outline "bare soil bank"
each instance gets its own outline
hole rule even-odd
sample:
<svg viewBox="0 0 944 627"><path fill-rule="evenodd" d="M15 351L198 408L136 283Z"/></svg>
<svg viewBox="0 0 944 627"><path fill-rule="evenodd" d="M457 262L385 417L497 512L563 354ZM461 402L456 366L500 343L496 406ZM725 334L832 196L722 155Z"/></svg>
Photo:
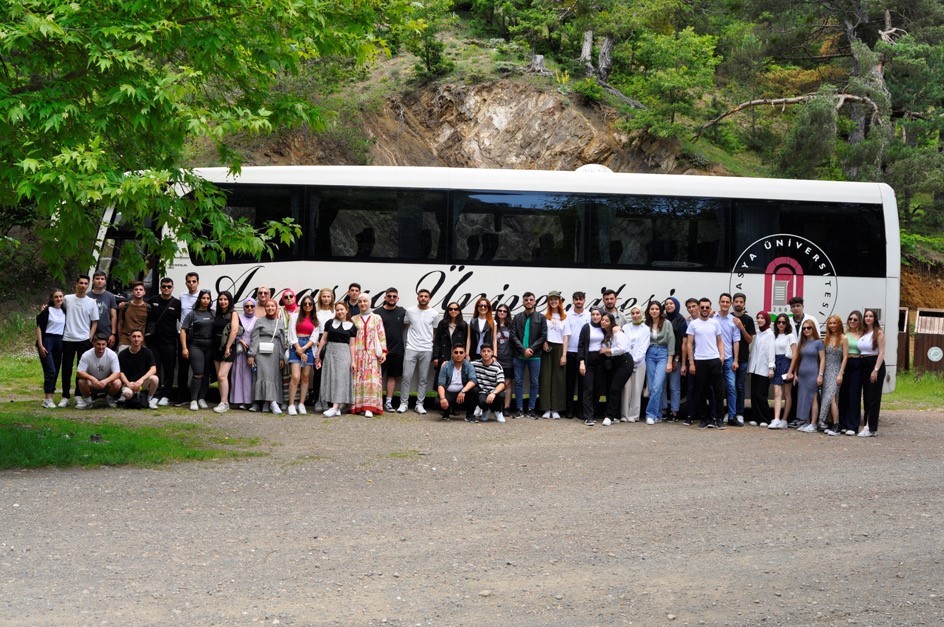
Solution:
<svg viewBox="0 0 944 627"><path fill-rule="evenodd" d="M510 421L506 425L449 423L411 414L374 418L277 417L241 412L200 417L236 436L262 436L268 457L150 469L43 470L0 473L0 622L7 624L207 624L264 622L270 624L651 624L672 621L679 624L932 624L944 622L941 518L944 513L943 420L940 411L884 413L877 438L835 437L751 428L703 431L678 425L587 427L575 421Z"/></svg>

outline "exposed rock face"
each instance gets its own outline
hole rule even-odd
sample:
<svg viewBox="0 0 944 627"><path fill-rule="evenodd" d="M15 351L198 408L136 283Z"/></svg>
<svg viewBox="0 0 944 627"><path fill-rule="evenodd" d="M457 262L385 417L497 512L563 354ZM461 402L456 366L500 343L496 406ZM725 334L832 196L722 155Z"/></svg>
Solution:
<svg viewBox="0 0 944 627"><path fill-rule="evenodd" d="M369 163L376 165L441 166L476 168L572 170L589 163L603 164L615 172L690 173L706 174L678 161L680 147L677 141L659 140L641 132L628 134L616 128L616 117L611 110L599 105L575 105L572 99L552 90L541 90L525 82L500 81L473 85L449 84L432 85L409 93L390 95L381 111L363 113L364 132L374 141L369 151ZM331 164L342 165L356 162L344 149L332 144L330 138L298 131L281 135L248 158L247 165Z"/></svg>

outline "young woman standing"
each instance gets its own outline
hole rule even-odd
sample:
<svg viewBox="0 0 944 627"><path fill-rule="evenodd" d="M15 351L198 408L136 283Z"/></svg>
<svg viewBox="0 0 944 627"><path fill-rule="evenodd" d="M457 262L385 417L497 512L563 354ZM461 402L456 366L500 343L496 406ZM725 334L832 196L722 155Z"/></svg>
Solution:
<svg viewBox="0 0 944 627"><path fill-rule="evenodd" d="M823 382L825 366L825 349L823 341L819 337L818 330L812 320L801 321L801 334L796 353L788 373L785 377L796 380L797 388L797 419L805 423L797 431L814 434L817 430L818 412L817 392Z"/></svg>
<svg viewBox="0 0 944 627"><path fill-rule="evenodd" d="M256 322L255 309L255 300L250 297L245 299L242 305L243 310L239 317L239 321L243 328L243 334L238 336L234 345L236 354L231 371L230 404L242 409L253 407L253 379L252 372L247 360L252 330Z"/></svg>
<svg viewBox="0 0 944 627"><path fill-rule="evenodd" d="M385 331L382 318L371 311L369 299L366 294L361 294L356 301L360 312L354 319L356 330L353 373L353 398L352 413L362 413L368 418L383 412L383 392L381 366L385 362L387 352Z"/></svg>
<svg viewBox="0 0 944 627"><path fill-rule="evenodd" d="M749 424L764 427L768 427L771 423L771 414L768 401L770 381L774 376L776 367L775 352L775 337L771 325L770 315L765 310L757 313L755 320L757 330L751 348L747 372L751 374L751 400L752 418Z"/></svg>
<svg viewBox="0 0 944 627"><path fill-rule="evenodd" d="M673 372L676 341L673 325L667 321L664 307L659 301L652 301L647 309L645 319L650 332L650 342L646 354L645 362L649 391L649 397L646 410L646 424L652 425L662 420L661 407L664 387L667 374Z"/></svg>
<svg viewBox="0 0 944 627"><path fill-rule="evenodd" d="M827 435L838 435L842 432L839 426L838 393L841 388L848 359L848 342L843 331L842 319L836 315L830 315L826 323L826 334L824 340L826 358L820 405L819 420L821 428L827 425L827 415L832 418L826 429Z"/></svg>
<svg viewBox="0 0 944 627"><path fill-rule="evenodd" d="M212 299L209 290L200 290L197 297L192 310L188 313L181 324L180 336L181 348L181 355L184 360L189 360L192 376L190 384L190 410L207 409L206 397L209 383L208 369L212 363L212 348L214 325L214 316L210 309Z"/></svg>
<svg viewBox="0 0 944 627"><path fill-rule="evenodd" d="M582 411L586 425L591 426L595 425L597 408L600 396L605 386L605 361L601 350L605 336L601 323L603 312L599 307L593 307L590 312L590 321L581 329L578 354L579 364L579 372L583 379L584 389L583 406Z"/></svg>
<svg viewBox="0 0 944 627"><path fill-rule="evenodd" d="M544 350L541 356L541 366L539 382L539 399L545 410L542 418L560 419L559 410L566 410L566 388L565 383L566 365L563 349L563 336L566 316L560 292L553 291L548 294L548 303L545 317L547 321L547 339L544 344Z"/></svg>
<svg viewBox="0 0 944 627"><path fill-rule="evenodd" d="M644 323L644 315L641 307L635 305L630 308L630 320L623 328L630 341L630 350L634 363L634 369L622 392L621 422L638 422L641 410L641 397L646 375L645 360L651 339L650 330Z"/></svg>
<svg viewBox="0 0 944 627"><path fill-rule="evenodd" d="M466 344L468 336L468 325L463 319L461 308L457 302L450 302L446 308L446 315L440 322L434 332L433 349L433 368L438 378L439 368L452 358L452 346L456 344Z"/></svg>
<svg viewBox="0 0 944 627"><path fill-rule="evenodd" d="M248 360L250 367L255 366L256 370L254 382L254 403L261 403L263 411L268 407L273 414L282 414L279 404L282 394L282 372L284 368L284 354L286 345L284 324L280 315L277 300L271 298L265 302L265 316L257 319L252 332Z"/></svg>
<svg viewBox="0 0 944 627"><path fill-rule="evenodd" d="M52 409L58 407L52 399L62 360L62 339L65 327L65 313L63 308L64 292L59 289L54 289L50 293L47 305L36 317L36 347L43 370L44 376L43 390L44 394L43 408Z"/></svg>
<svg viewBox="0 0 944 627"><path fill-rule="evenodd" d="M321 371L321 381L320 398L323 403L331 405L323 412L326 417L339 416L342 412L342 405L353 403L352 377L357 329L349 318L349 309L344 302L340 301L335 304L335 317L325 323L316 356L316 368Z"/></svg>
<svg viewBox="0 0 944 627"><path fill-rule="evenodd" d="M853 436L857 433L861 420L861 409L863 378L862 362L858 344L858 340L862 335L862 313L855 309L848 316L845 336L848 350L845 374L840 390L839 408L841 427L845 435Z"/></svg>
<svg viewBox="0 0 944 627"><path fill-rule="evenodd" d="M790 413L792 399L791 392L792 382L785 378L790 369L791 364L796 354L796 338L793 333L789 317L782 313L777 316L773 327L774 335L775 369L773 380L774 395L773 420L767 428L774 429L786 429L788 424L786 419Z"/></svg>
<svg viewBox="0 0 944 627"><path fill-rule="evenodd" d="M882 389L886 372L884 360L885 352L885 335L879 324L879 316L876 310L868 308L863 311L863 333L858 342L858 346L861 357L861 369L863 384L863 402L866 425L864 429L858 433L858 437L871 437L877 435L878 424L882 393Z"/></svg>
<svg viewBox="0 0 944 627"><path fill-rule="evenodd" d="M218 294L216 305L216 314L213 321L213 340L212 349L220 395L220 403L213 409L217 413L223 413L229 410L229 397L230 387L229 375L235 356L235 345L239 327L239 316L235 309L231 293L227 291L223 291Z"/></svg>
<svg viewBox="0 0 944 627"><path fill-rule="evenodd" d="M616 324L615 315L603 311L600 321L600 327L605 335L599 352L605 358L605 369L608 373L608 382L606 386L606 408L602 425L607 426L620 419L620 404L622 390L633 373L635 367L630 350L630 339Z"/></svg>
<svg viewBox="0 0 944 627"><path fill-rule="evenodd" d="M503 369L504 382L506 392L504 396L504 407L505 413L509 412L512 397L511 393L513 378L513 348L511 342L511 319L510 308L505 304L501 304L496 309L496 322L495 333L497 350L496 359Z"/></svg>
<svg viewBox="0 0 944 627"><path fill-rule="evenodd" d="M305 405L311 373L314 367L314 350L320 335L318 320L315 313L315 302L309 294L302 298L297 311L290 316L289 323L289 360L290 376L288 406L288 415L307 414ZM296 409L295 400L297 391L299 395L299 402Z"/></svg>
<svg viewBox="0 0 944 627"><path fill-rule="evenodd" d="M486 344L491 345L493 353L497 355L497 339L495 331L495 322L493 318L491 303L486 297L480 297L475 303L472 317L469 323L469 330L466 342L466 354L471 362L481 357L480 351L482 346Z"/></svg>

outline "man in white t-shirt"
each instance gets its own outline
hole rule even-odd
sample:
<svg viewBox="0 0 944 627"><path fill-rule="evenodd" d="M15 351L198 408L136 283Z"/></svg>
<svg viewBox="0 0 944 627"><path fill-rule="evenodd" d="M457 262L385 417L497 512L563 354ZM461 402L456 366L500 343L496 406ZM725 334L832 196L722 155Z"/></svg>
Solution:
<svg viewBox="0 0 944 627"><path fill-rule="evenodd" d="M72 382L73 368L76 360L92 347L91 338L96 335L99 317L99 311L96 303L88 294L91 279L86 275L81 275L76 281L73 294L65 296L63 303L63 308L65 312L65 325L63 335L63 349L61 366L62 380L62 397L59 407L68 407ZM105 335L106 343L109 338Z"/></svg>
<svg viewBox="0 0 944 627"><path fill-rule="evenodd" d="M78 387L80 395L76 402L76 409L88 409L92 407L93 401L93 395L104 394L109 407L113 408L117 406L117 398L121 390L120 367L117 353L107 347L108 337L103 334L96 334L92 348L84 353L80 359L78 370Z"/></svg>
<svg viewBox="0 0 944 627"><path fill-rule="evenodd" d="M698 303L698 317L688 325L687 334L689 370L695 377L695 411L701 415L699 428L725 428L725 422L720 418L722 411L721 402L724 397L724 386L722 382L722 363L725 355L721 329L716 319L711 318L711 301L707 298L701 298ZM709 391L714 393L714 407L709 409L706 406L710 401Z"/></svg>
<svg viewBox="0 0 944 627"><path fill-rule="evenodd" d="M423 288L417 294L417 305L407 309L404 323L407 327L405 342L405 350L398 413L405 413L408 408L409 393L414 375L418 372L417 400L415 409L416 413L425 414L424 402L432 357L433 339L433 332L439 322L440 316L437 312L429 307L431 293Z"/></svg>

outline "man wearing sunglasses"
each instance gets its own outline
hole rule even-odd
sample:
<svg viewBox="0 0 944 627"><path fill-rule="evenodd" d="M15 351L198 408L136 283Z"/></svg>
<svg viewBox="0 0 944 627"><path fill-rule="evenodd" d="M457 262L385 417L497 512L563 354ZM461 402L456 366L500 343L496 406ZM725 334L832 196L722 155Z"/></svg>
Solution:
<svg viewBox="0 0 944 627"><path fill-rule="evenodd" d="M163 406L168 405L172 396L174 370L177 359L177 346L179 339L177 325L180 318L181 301L173 295L174 283L168 276L159 281L159 294L151 296L148 302L151 306L146 328L147 341L155 359L160 386L155 396L159 399L158 405Z"/></svg>
<svg viewBox="0 0 944 627"><path fill-rule="evenodd" d="M452 359L444 364L440 371L438 378L438 398L443 420L448 420L453 410L465 409L465 422L474 422L474 410L478 399L476 391L477 381L475 370L471 362L465 359L465 343L455 343L452 348Z"/></svg>
<svg viewBox="0 0 944 627"><path fill-rule="evenodd" d="M689 370L695 377L695 411L701 417L699 429L712 428L725 429L724 421L720 418L722 411L721 403L725 393L722 377L722 364L725 355L721 329L717 321L710 316L712 308L710 298L701 298L698 303L698 317L689 324L687 331L688 348L687 353ZM714 396L714 404L711 404L711 392Z"/></svg>

